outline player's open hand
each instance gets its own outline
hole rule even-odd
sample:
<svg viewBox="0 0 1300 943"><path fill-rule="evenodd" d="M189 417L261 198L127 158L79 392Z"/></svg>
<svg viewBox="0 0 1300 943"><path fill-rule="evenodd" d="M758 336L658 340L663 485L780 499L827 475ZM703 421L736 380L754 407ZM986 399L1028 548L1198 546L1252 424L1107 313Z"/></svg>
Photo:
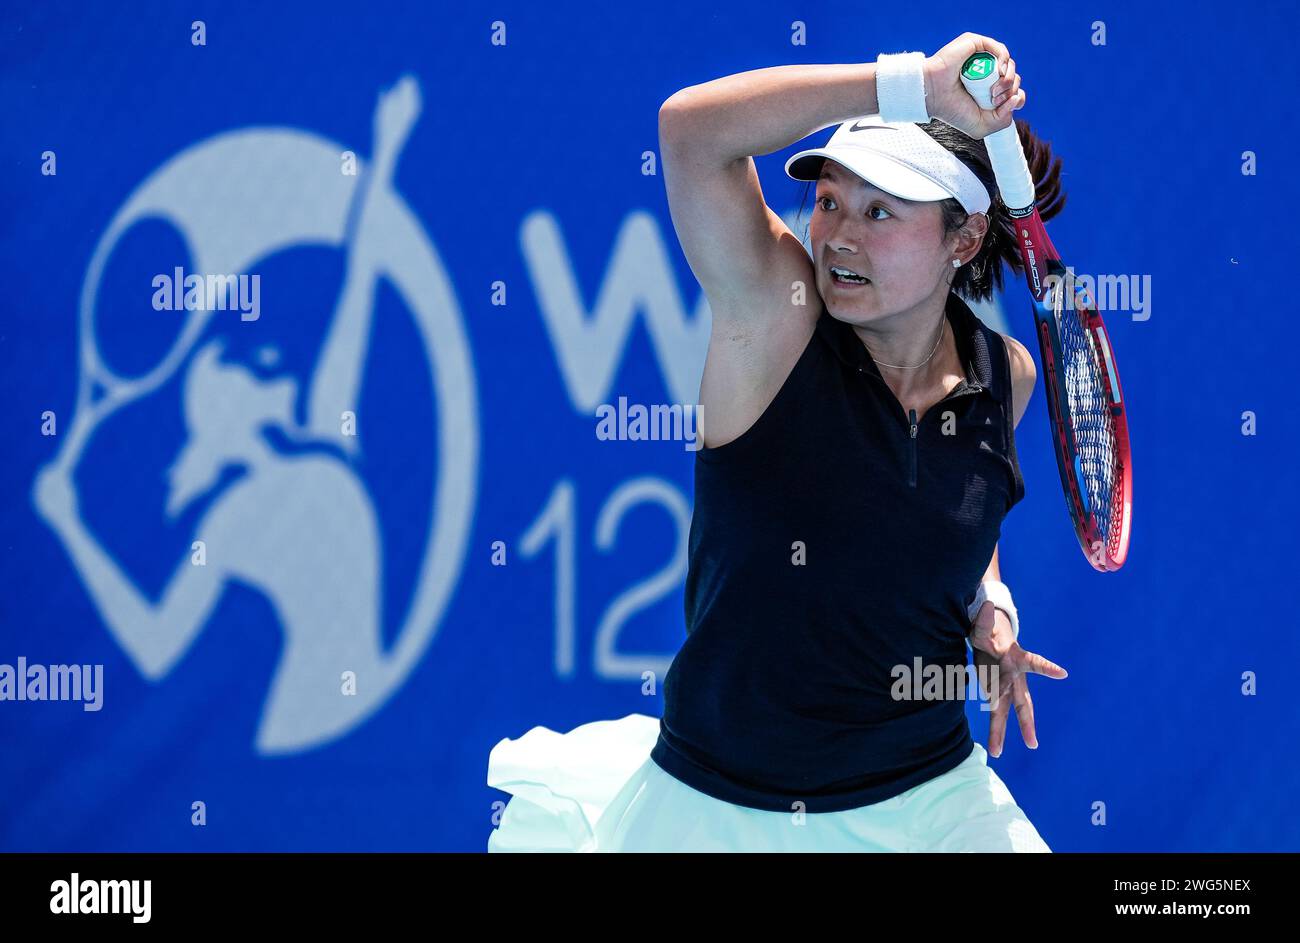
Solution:
<svg viewBox="0 0 1300 943"><path fill-rule="evenodd" d="M1025 106L1026 94L1021 88L1014 61L1003 44L985 36L966 32L926 59L924 65L927 110L930 115L960 130L972 138L980 139L1012 124L1012 112ZM981 109L962 82L960 72L966 60L975 52L988 52L996 57L1001 77L990 89L995 110L990 111Z"/></svg>
<svg viewBox="0 0 1300 943"><path fill-rule="evenodd" d="M1060 680L1068 676L1066 670L1037 654L1023 650L1015 640L1014 632L1005 613L995 608L992 601L985 601L975 619L969 637L980 683L984 684L986 679L993 690L984 692L992 704L987 752L997 758L1002 752L1009 709L1014 704L1024 741L1032 750L1037 748L1032 701L1028 692L1027 675L1035 673Z"/></svg>

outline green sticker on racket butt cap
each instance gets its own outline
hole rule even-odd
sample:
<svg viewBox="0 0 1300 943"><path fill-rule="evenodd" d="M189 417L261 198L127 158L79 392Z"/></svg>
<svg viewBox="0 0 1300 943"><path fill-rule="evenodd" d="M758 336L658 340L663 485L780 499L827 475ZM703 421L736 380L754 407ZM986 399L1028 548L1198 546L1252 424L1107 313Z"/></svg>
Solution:
<svg viewBox="0 0 1300 943"><path fill-rule="evenodd" d="M960 73L961 82L981 109L990 110L994 108L991 92L992 87L999 77L997 58L986 52L972 54L965 62Z"/></svg>
<svg viewBox="0 0 1300 943"><path fill-rule="evenodd" d="M986 52L980 52L972 55L966 60L961 73L963 77L972 81L978 81L986 78L991 75L996 76L997 70L996 57Z"/></svg>

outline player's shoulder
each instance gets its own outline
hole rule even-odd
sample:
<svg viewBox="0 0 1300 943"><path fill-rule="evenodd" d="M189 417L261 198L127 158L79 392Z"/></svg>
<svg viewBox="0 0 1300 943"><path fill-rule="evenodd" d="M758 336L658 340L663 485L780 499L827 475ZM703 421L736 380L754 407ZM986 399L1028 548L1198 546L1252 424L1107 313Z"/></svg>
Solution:
<svg viewBox="0 0 1300 943"><path fill-rule="evenodd" d="M1008 334L1000 334L1007 348L1013 376L1015 383L1028 382L1031 386L1036 376L1036 368L1032 357L1026 347L1014 337Z"/></svg>
<svg viewBox="0 0 1300 943"><path fill-rule="evenodd" d="M1033 391L1037 375L1034 360L1025 346L1015 338L1008 334L1000 334L1006 347L1011 370L1011 374L1015 420L1017 424Z"/></svg>

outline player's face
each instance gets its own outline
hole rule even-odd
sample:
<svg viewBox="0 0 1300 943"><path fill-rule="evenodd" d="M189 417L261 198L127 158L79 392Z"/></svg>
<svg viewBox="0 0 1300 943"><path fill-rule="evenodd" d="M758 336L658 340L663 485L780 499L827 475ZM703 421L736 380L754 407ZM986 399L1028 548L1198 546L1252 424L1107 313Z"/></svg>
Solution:
<svg viewBox="0 0 1300 943"><path fill-rule="evenodd" d="M911 311L941 291L946 295L952 252L943 232L940 203L903 200L875 187L834 161L827 160L816 184L816 202L809 228L818 291L832 316L853 324L863 324ZM841 268L865 277L868 281L837 277L832 268Z"/></svg>

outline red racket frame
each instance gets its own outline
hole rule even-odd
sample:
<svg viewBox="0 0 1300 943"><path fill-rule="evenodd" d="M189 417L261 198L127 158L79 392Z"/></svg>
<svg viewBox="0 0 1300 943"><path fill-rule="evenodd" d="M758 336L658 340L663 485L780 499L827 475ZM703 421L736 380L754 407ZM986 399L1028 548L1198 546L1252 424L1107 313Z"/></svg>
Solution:
<svg viewBox="0 0 1300 943"><path fill-rule="evenodd" d="M1124 403L1114 351L1102 319L1085 289L1073 283L1046 231L1036 206L1019 215L1012 211L1027 281L1034 303L1033 308L1044 373L1053 440L1066 501L1080 546L1091 565L1100 572L1113 572L1123 566L1127 556L1131 527L1132 499L1131 455ZM1120 513L1119 525L1112 533L1104 533L1085 499L1076 469L1078 454L1071 423L1067 420L1068 404L1055 310L1056 304L1063 303L1067 292L1073 292L1072 303L1085 330L1091 334L1094 351L1101 353L1099 371L1106 394L1116 440L1114 446L1117 467L1111 498L1112 514ZM1060 280L1054 285L1047 283L1046 275L1056 275Z"/></svg>

